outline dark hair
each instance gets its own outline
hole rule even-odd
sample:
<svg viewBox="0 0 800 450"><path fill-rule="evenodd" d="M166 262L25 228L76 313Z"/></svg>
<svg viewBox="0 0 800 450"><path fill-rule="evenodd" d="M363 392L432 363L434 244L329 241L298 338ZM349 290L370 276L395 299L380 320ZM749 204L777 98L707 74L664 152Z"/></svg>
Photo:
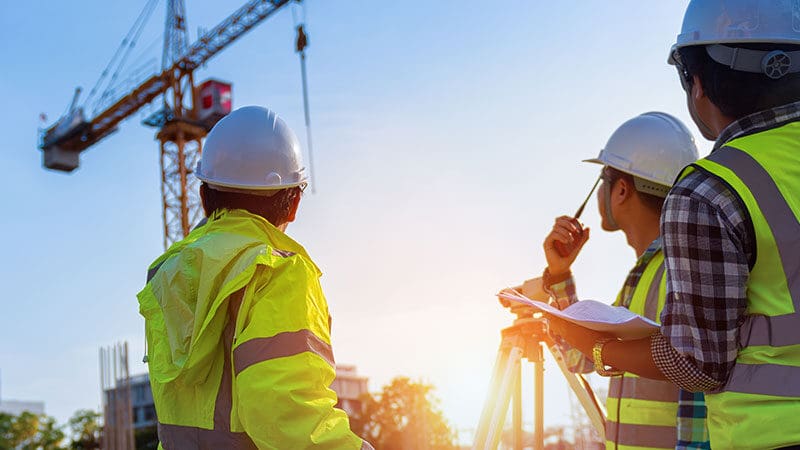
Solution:
<svg viewBox="0 0 800 450"><path fill-rule="evenodd" d="M620 171L607 165L604 169L604 180L608 183L609 187L613 187L617 180L624 179L629 184L636 194L642 201L646 207L660 214L662 209L665 198L638 191L635 187L634 176L630 174Z"/></svg>
<svg viewBox="0 0 800 450"><path fill-rule="evenodd" d="M298 187L283 189L270 196L253 195L244 193L223 191L217 190L202 182L200 188L203 208L207 216L220 209L242 209L262 217L274 225L278 226L287 222L291 211L292 203L297 196L301 195L302 189Z"/></svg>
<svg viewBox="0 0 800 450"><path fill-rule="evenodd" d="M750 114L794 102L800 100L800 73L790 73L778 79L772 79L762 73L753 73L734 70L713 60L708 54L704 45L679 48L681 62L690 76L698 76L705 93L713 104L717 106L724 115L735 119L739 119ZM737 47L765 51L775 50L792 51L800 50L800 46L783 44L737 44Z"/></svg>

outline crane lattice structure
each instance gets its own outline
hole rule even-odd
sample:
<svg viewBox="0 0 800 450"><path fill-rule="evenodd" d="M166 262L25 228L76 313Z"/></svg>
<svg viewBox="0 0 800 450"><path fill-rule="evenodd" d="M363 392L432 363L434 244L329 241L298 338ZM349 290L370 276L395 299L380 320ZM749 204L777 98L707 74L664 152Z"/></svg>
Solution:
<svg viewBox="0 0 800 450"><path fill-rule="evenodd" d="M161 187L165 247L185 236L201 216L201 206L197 197L196 178L191 176L202 151L202 138L224 114L217 111L204 116L199 114L198 89L194 81L194 71L254 27L291 2L299 3L303 0L251 0L189 45L184 4L183 0L167 0L167 13L161 71L136 84L134 88L116 96L108 89L101 98L111 105L92 112L88 119L82 107L75 106L81 89L77 89L71 105L66 113L54 124L43 131L39 147L43 150L43 165L47 168L69 173L78 167L80 153L117 130L118 124L161 96L164 102L158 111L144 120L144 124L158 128L157 138L160 143ZM150 0L117 54L128 53L157 0Z"/></svg>

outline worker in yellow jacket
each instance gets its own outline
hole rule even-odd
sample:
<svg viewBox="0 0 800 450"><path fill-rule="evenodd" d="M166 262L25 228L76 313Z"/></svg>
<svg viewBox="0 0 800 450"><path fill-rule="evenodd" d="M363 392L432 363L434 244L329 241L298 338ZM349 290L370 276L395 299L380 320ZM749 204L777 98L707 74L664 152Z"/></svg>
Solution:
<svg viewBox="0 0 800 450"><path fill-rule="evenodd" d="M284 233L288 223L293 221L307 181L297 137L273 111L253 106L234 110L211 130L195 174L201 180L200 195L207 218L184 239L174 244L150 266L146 287L138 294L141 314L145 317L150 379L158 420L158 434L162 449L373 449L351 431L346 413L336 408L337 396L329 387L335 376L328 307L319 283L320 271L302 246Z"/></svg>
<svg viewBox="0 0 800 450"><path fill-rule="evenodd" d="M621 306L657 322L665 302L666 280L659 224L659 219L664 200L674 179L683 167L695 161L698 155L693 136L682 122L667 113L649 112L626 121L612 135L598 157L586 161L603 165L598 201L603 229L607 231L622 230L637 256L636 265L630 271L614 305ZM704 416L694 414L684 419L679 413L679 403L688 400L697 403L693 393L683 393L671 382L644 378L629 372L604 370L573 349L565 356L572 370L580 372L596 371L603 376L611 376L607 400L606 448L612 450L695 448L708 448ZM575 218L564 216L558 218L543 245L548 264L542 282L558 307L563 309L578 300L570 268L589 237L589 232ZM685 432L683 428L698 425L700 435Z"/></svg>

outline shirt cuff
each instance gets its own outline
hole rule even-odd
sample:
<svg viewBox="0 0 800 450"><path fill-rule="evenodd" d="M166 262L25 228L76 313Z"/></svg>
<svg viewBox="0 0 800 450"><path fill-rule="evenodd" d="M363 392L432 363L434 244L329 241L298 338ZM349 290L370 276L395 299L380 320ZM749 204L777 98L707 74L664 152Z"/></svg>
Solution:
<svg viewBox="0 0 800 450"><path fill-rule="evenodd" d="M561 310L564 309L577 301L576 288L574 280L570 272L558 277L551 277L545 269L544 280L544 289L552 298L551 304Z"/></svg>
<svg viewBox="0 0 800 450"><path fill-rule="evenodd" d="M699 370L686 358L679 353L667 340L661 333L654 333L651 337L650 347L653 359L655 364L668 380L685 390L695 392L704 392L713 391L719 388L722 383L710 377Z"/></svg>

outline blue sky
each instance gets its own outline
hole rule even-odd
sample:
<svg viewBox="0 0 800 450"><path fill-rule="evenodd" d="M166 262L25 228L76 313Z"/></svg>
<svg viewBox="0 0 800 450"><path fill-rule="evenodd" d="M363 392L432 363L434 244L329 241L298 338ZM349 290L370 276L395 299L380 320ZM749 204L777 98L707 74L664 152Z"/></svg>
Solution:
<svg viewBox="0 0 800 450"><path fill-rule="evenodd" d="M579 161L596 155L619 123L645 111L664 110L687 122L704 154L710 149L689 119L675 70L664 62L680 26L687 1L440 2L329 1L307 0L309 89L313 124L317 194L306 196L289 234L305 245L325 273L323 283L333 315L334 351L338 362L356 364L375 391L397 374L434 383L446 417L461 430L476 425L502 328L512 321L492 296L498 289L541 273L545 264L540 245L556 216L574 212L594 181L598 168ZM43 170L36 145L39 112L54 120L67 108L75 85L90 89L145 2L0 2L0 93L5 101L0 122L5 148L1 153L7 207L0 228L6 243L1 266L4 314L0 315L1 398L46 401L46 410L63 422L77 408L99 408L98 347L127 340L132 348L132 373L142 372L143 326L134 294L142 287L145 267L162 251L158 153L154 130L141 126L142 113L124 122L118 131L83 154L80 169L69 175ZM305 142L298 56L293 51L292 16L288 8L257 27L198 70L196 81L211 77L232 81L234 105L262 104L276 110ZM583 220L596 230L574 268L581 296L611 302L636 258L620 233L601 233L595 203L591 201ZM190 1L185 7L193 40L199 27L209 29L239 6L239 2ZM143 67L159 66L164 7L162 0L133 55ZM549 362L546 378L546 424L569 421L565 384Z"/></svg>

